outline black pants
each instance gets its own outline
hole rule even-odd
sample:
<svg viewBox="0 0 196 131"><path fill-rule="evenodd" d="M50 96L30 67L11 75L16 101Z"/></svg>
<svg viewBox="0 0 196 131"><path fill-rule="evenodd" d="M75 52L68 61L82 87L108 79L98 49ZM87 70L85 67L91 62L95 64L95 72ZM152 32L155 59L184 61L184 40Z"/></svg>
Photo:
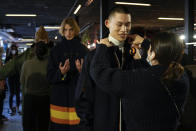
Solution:
<svg viewBox="0 0 196 131"><path fill-rule="evenodd" d="M1 116L3 111L3 107L4 99L2 99L1 95L0 97L0 116Z"/></svg>
<svg viewBox="0 0 196 131"><path fill-rule="evenodd" d="M29 95L25 95L24 97L24 101L23 124L23 131L48 131L50 118L49 96L41 96Z"/></svg>
<svg viewBox="0 0 196 131"><path fill-rule="evenodd" d="M10 78L8 79L9 89L10 94L9 99L9 105L10 109L13 109L13 98L15 94L16 96L16 106L19 107L20 103L20 83L19 85L18 81L14 80L16 79L12 80L13 78L12 79Z"/></svg>
<svg viewBox="0 0 196 131"><path fill-rule="evenodd" d="M1 117L3 112L3 108L5 96L5 90L0 90L0 117Z"/></svg>

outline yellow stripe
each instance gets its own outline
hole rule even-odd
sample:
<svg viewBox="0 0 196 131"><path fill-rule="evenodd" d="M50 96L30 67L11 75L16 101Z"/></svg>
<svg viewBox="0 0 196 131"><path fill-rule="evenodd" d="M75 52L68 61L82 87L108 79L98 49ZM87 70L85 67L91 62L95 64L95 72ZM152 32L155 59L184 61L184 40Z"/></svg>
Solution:
<svg viewBox="0 0 196 131"><path fill-rule="evenodd" d="M52 109L50 109L51 115L51 117L59 119L70 120L79 120L81 119L77 116L76 112L65 112L59 111Z"/></svg>
<svg viewBox="0 0 196 131"><path fill-rule="evenodd" d="M73 125L78 125L80 122L80 120L72 120L72 121L60 119L51 117L51 121L55 123L60 124Z"/></svg>

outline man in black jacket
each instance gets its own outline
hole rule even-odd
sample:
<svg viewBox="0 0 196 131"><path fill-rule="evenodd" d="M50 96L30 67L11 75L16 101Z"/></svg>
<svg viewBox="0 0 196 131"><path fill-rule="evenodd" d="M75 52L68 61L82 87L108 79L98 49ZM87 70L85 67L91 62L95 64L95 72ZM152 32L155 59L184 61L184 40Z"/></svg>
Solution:
<svg viewBox="0 0 196 131"><path fill-rule="evenodd" d="M95 53L95 50L89 53L85 59L81 74L79 78L76 95L76 109L77 113L80 118L80 124L83 130L100 131L118 131L122 127L120 126L123 120L120 117L120 97L109 94L104 93L103 91L96 87L96 85L92 79L89 73L91 61ZM131 48L129 43L127 39L129 32L131 28L131 16L129 10L122 6L117 6L112 8L108 16L108 18L105 22L106 27L109 29L109 35L107 39L116 46L110 48L110 53L114 55L109 56L113 67L122 69L123 70L132 68L136 67L137 64L141 64L141 61L133 60L133 56L129 53ZM141 36L135 35L133 43L139 43L146 42ZM122 100L123 106L126 106L126 100Z"/></svg>

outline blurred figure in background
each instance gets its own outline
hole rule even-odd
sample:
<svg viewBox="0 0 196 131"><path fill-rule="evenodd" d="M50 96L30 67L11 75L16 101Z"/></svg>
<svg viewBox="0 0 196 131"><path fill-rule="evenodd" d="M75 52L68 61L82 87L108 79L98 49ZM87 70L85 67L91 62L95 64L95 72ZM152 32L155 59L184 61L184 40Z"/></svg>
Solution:
<svg viewBox="0 0 196 131"><path fill-rule="evenodd" d="M2 113L3 113L3 108L5 96L5 80L0 80L0 127L3 123L3 121L8 120ZM1 58L1 51L0 53L0 67L4 65L3 64Z"/></svg>
<svg viewBox="0 0 196 131"><path fill-rule="evenodd" d="M50 114L49 109L49 103L50 98L49 97L50 91L49 84L46 78L46 74L48 61L48 48L44 41L39 41L41 42L35 43L35 55L33 59L25 61L25 62L22 67L20 80L22 85L24 89L24 101L23 122L24 122L23 126L23 130L26 131L47 131L49 127Z"/></svg>
<svg viewBox="0 0 196 131"><path fill-rule="evenodd" d="M11 116L15 115L17 109L17 111L20 115L21 112L19 111L20 101L20 88L19 75L19 71L18 73L11 75L8 77L8 80L9 94L10 92L9 97L9 104L10 112L9 112ZM18 51L17 47L15 43L12 43L12 44L8 53L8 54L5 55L7 56L5 62L7 62L13 59L18 56ZM15 94L16 96L16 107L13 107L13 98Z"/></svg>
<svg viewBox="0 0 196 131"><path fill-rule="evenodd" d="M47 86L47 84L44 86L43 89L43 92L38 88L41 86L38 86L36 89L35 86L40 84L39 83L39 81L35 82L32 86L32 83L31 82L35 79L29 78L28 77L34 72L32 71L36 71L35 69L28 72L30 74L25 74L25 79L30 79L31 81L30 80L31 85L25 85L24 81L22 81L21 81L23 96L23 106L22 106L24 111L23 118L23 124L24 130L28 130L33 126L35 126L35 121L39 121L39 123L43 119L41 115L38 119L34 118L31 118L32 113L28 113L29 110L35 110L38 108L34 107L31 109L28 107L32 107L32 104L36 105L35 104L36 96L40 96L40 97L42 96L46 98L42 100L44 101L45 100L43 107L45 110L47 106L47 96L48 98L46 91L48 89L45 89L44 88L45 87L46 88ZM32 61L35 63L39 61L37 57L37 55L39 55L37 51L39 51L36 49L40 47L36 45L42 42L42 44L44 43L47 48L47 54L45 54L45 58L46 57L44 61L42 61L43 64L39 67L42 68L43 68L45 62L45 64L47 63L46 59L48 58L48 54L51 47L48 46L49 39L48 34L42 25L39 29L35 34L35 42L31 47L30 49L31 53L28 53L29 58L28 58L22 62L33 60ZM47 128L49 122L47 120L47 110L44 111L46 112L42 115L45 115L45 122L43 122L43 126L40 126L40 124L38 124L38 126L31 128L34 129L46 129L46 126ZM32 90L30 93L26 91L28 86L31 86ZM40 113L42 109L40 107L40 111L35 112L35 114L36 114ZM36 94L34 90L37 90L38 94ZM24 70L25 69L21 69L21 76L22 74L22 70ZM41 74L44 74L42 73L46 70L43 70ZM45 83L46 83L46 81L42 81ZM29 121L33 123L31 123L27 122ZM29 103L30 100L32 103ZM25 111L25 107L27 108ZM25 82L30 83L26 81L25 81ZM32 100L33 100L34 100L33 103ZM39 103L40 102L36 103L39 104ZM24 78L24 73L23 76ZM44 77L43 75L43 77L42 80ZM49 106L48 109L49 111ZM27 68L26 66L25 68ZM31 68L33 68L32 66ZM39 70L38 68L37 70ZM28 90L30 90L29 88ZM42 93L38 93L40 92ZM44 52L44 49L43 50ZM32 96L32 99L31 98Z"/></svg>

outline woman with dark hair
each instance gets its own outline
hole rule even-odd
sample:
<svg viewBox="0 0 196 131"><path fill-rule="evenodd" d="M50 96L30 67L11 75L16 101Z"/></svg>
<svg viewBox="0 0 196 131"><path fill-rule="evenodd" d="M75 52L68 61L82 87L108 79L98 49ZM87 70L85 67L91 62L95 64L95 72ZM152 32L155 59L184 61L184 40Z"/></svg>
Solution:
<svg viewBox="0 0 196 131"><path fill-rule="evenodd" d="M11 111L10 112L11 117L13 114L14 116L16 112L16 108L19 114L20 114L19 108L20 104L20 86L19 73L15 74L13 74L8 77L8 85L10 94L9 99L9 107ZM7 56L5 60L6 63L11 60L18 56L18 49L15 43L12 43L12 44L9 51L8 52ZM17 108L13 107L13 98L15 94L16 96L16 107Z"/></svg>
<svg viewBox="0 0 196 131"><path fill-rule="evenodd" d="M106 92L114 94L120 97L128 98L126 109L124 109L126 116L125 114L126 127L128 131L175 131L179 123L179 119L181 115L189 86L188 76L184 73L184 69L179 63L182 56L183 49L183 45L178 39L176 35L169 33L157 33L152 40L151 46L148 52L148 57L147 59L151 66L146 69L139 69L123 71L119 69L112 68L111 64L108 57L109 55L107 46L112 46L108 41L104 40L99 41L103 44L98 45L91 67L91 73L92 77L95 81L99 88L100 88ZM137 50L137 55L139 56L138 51Z"/></svg>
<svg viewBox="0 0 196 131"><path fill-rule="evenodd" d="M22 85L24 89L24 96L23 125L23 130L26 131L47 131L49 127L49 117L50 119L49 102L50 98L49 97L50 91L49 84L46 78L47 67L48 61L48 52L47 43L46 45L44 41L40 41L42 42L35 43L35 57L30 60L25 61L25 62L22 67L21 72L20 80Z"/></svg>

